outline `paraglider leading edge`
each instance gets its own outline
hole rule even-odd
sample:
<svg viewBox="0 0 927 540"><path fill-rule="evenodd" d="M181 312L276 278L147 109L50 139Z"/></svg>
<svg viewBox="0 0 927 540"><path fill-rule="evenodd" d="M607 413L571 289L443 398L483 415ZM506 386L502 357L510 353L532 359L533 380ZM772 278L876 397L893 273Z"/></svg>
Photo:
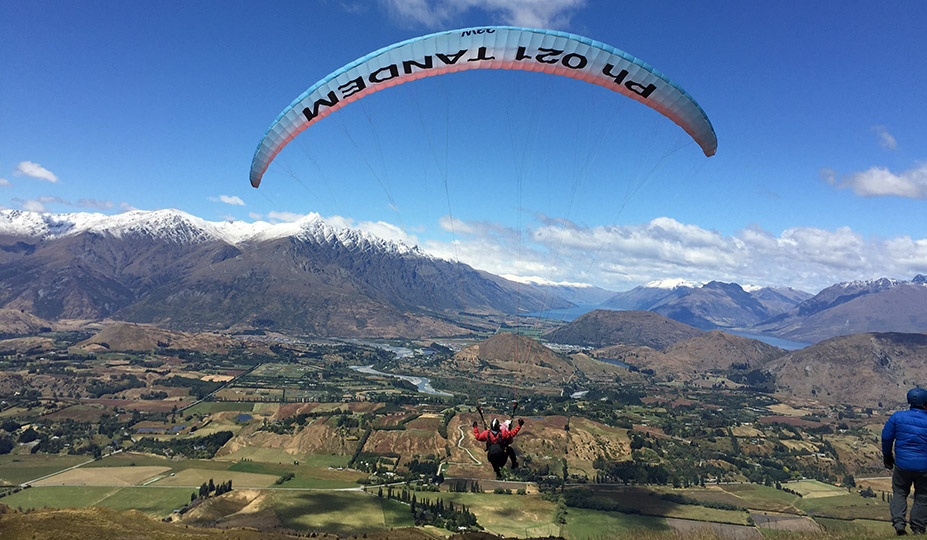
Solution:
<svg viewBox="0 0 927 540"><path fill-rule="evenodd" d="M636 100L659 112L683 128L700 146L706 156L715 155L718 139L706 114L688 93L650 65L619 49L585 37L551 30L491 26L447 31L414 38L379 49L346 65L314 84L283 110L271 125L258 145L251 165L250 182L257 189L270 163L289 141L317 121L347 104L379 90L424 77L473 69L505 69L534 71L565 76L599 85Z"/></svg>

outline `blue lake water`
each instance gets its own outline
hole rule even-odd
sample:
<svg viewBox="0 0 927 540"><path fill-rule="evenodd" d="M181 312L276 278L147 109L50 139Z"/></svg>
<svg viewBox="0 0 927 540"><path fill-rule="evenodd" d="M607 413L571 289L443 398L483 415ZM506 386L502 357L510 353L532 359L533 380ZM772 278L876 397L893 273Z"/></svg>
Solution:
<svg viewBox="0 0 927 540"><path fill-rule="evenodd" d="M723 330L728 333L739 336L758 340L773 346L788 350L790 351L802 349L811 345L811 343L798 342L766 335L756 334L752 334L748 332L731 330Z"/></svg>
<svg viewBox="0 0 927 540"><path fill-rule="evenodd" d="M574 320L584 314L597 309L603 309L599 306L589 305L579 305L568 308L555 309L544 311L527 313L525 316L532 317L544 318L569 322Z"/></svg>
<svg viewBox="0 0 927 540"><path fill-rule="evenodd" d="M614 359L602 358L596 358L596 360L597 360L615 365L626 368L627 368L631 367L629 365L619 360Z"/></svg>

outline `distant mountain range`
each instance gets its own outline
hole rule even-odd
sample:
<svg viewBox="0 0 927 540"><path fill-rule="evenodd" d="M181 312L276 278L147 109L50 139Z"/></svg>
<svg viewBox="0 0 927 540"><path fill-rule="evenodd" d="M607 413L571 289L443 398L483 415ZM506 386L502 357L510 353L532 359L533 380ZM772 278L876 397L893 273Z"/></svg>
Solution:
<svg viewBox="0 0 927 540"><path fill-rule="evenodd" d="M710 282L701 286L678 281L651 283L616 295L605 303L603 307L651 311L704 330L721 329L743 330L760 335L768 335L805 343L815 343L831 337L867 332L927 332L927 277L918 274L910 281L885 278L836 284L814 295L789 288L753 288L747 290L735 283Z"/></svg>
<svg viewBox="0 0 927 540"><path fill-rule="evenodd" d="M827 288L811 298L800 303L790 310L753 327L758 333L767 333L793 340L814 343L831 337L869 332L897 332L918 333L927 332L927 277L918 274L912 281L904 281L885 278L873 280L842 283Z"/></svg>
<svg viewBox="0 0 927 540"><path fill-rule="evenodd" d="M156 324L172 329L199 330L262 328L311 335L403 337L455 335L473 330L467 321L481 316L568 306L566 301L497 277L490 277L466 265L430 257L416 248L390 242L359 231L332 227L315 214L294 223L277 224L206 221L176 210L138 211L111 216L96 214L44 214L5 210L0 211L0 308L21 310L49 320L72 319L98 320L103 318Z"/></svg>
<svg viewBox="0 0 927 540"><path fill-rule="evenodd" d="M919 274L911 281L887 279L836 284L815 295L789 288L757 288L716 281L701 285L675 280L655 282L618 294L600 288L530 279L499 277L463 264L432 257L417 248L385 240L357 230L332 227L316 214L293 223L210 222L176 210L136 211L111 216L87 213L49 214L0 209L0 306L51 321L110 319L154 324L178 330L237 330L258 328L310 335L388 337L419 337L456 335L498 329L507 314L568 310L577 314L595 304L615 310L649 311L701 330L737 330L812 343L835 336L866 332L924 332L927 328L927 278Z"/></svg>
<svg viewBox="0 0 927 540"><path fill-rule="evenodd" d="M604 303L603 307L627 310L644 310L656 312L669 318L706 330L721 328L740 328L749 327L786 312L813 295L790 288L755 288L749 292L736 283L725 283L714 281L700 286L679 280L665 282L653 282L614 296Z"/></svg>

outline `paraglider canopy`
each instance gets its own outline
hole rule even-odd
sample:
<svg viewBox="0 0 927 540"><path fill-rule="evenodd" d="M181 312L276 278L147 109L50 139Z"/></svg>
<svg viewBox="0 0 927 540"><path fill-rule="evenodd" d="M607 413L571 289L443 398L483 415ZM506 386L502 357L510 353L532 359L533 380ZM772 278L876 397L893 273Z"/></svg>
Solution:
<svg viewBox="0 0 927 540"><path fill-rule="evenodd" d="M599 85L647 105L682 127L700 146L706 156L712 156L717 150L717 138L707 115L688 93L650 65L616 48L594 40L573 34L547 30L512 27L480 27L435 33L394 44L373 52L346 65L314 84L283 110L260 141L251 165L250 180L253 187L258 187L270 163L290 140L316 122L347 104L379 90L424 77L475 69L500 69L533 71L565 76Z"/></svg>

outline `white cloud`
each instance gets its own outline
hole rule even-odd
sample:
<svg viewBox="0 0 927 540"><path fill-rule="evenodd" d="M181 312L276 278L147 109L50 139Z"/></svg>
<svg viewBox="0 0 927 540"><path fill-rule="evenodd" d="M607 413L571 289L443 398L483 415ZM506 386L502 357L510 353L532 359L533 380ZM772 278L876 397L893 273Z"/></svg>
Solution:
<svg viewBox="0 0 927 540"><path fill-rule="evenodd" d="M372 222L365 221L357 224L356 228L387 240L404 243L408 245L413 246L418 244L418 238L414 235L409 234L399 227L382 221Z"/></svg>
<svg viewBox="0 0 927 540"><path fill-rule="evenodd" d="M399 21L405 21L430 28L445 27L470 10L479 10L487 13L500 23L516 26L559 29L568 26L572 13L586 5L586 0L381 0L381 4L393 18Z"/></svg>
<svg viewBox="0 0 927 540"><path fill-rule="evenodd" d="M806 227L790 228L777 235L755 226L727 235L665 217L641 224L603 227L582 227L565 220L547 220L519 236L516 231L491 223L454 221L455 240L451 241L427 241L421 247L436 256L459 261L499 275L519 276L552 281L584 282L615 290L626 290L649 281L663 279L684 279L692 282L725 281L766 286L792 286L812 293L837 282L886 276L910 279L914 274L927 272L927 239L896 238L887 240L867 239L847 227L830 230ZM447 231L451 222L446 218L439 224Z"/></svg>
<svg viewBox="0 0 927 540"><path fill-rule="evenodd" d="M237 196L220 195L217 197L208 197L208 200L215 202L219 202L231 205L241 206L245 206L244 202L241 198Z"/></svg>
<svg viewBox="0 0 927 540"><path fill-rule="evenodd" d="M249 212L248 215L250 219L257 221L259 221L263 219L263 215L259 213L255 212Z"/></svg>
<svg viewBox="0 0 927 540"><path fill-rule="evenodd" d="M366 221L356 222L354 219L338 215L334 215L323 218L325 222L334 227L354 229L369 233L380 238L396 242L401 242L411 246L418 245L418 238L414 235L408 233L402 228L393 224L382 221Z"/></svg>
<svg viewBox="0 0 927 540"><path fill-rule="evenodd" d="M11 185L11 184L8 180L4 178L0 178L0 186L6 187Z"/></svg>
<svg viewBox="0 0 927 540"><path fill-rule="evenodd" d="M74 206L81 208L89 208L99 210L107 210L112 209L116 205L111 201L104 201L93 199L83 198L78 200Z"/></svg>
<svg viewBox="0 0 927 540"><path fill-rule="evenodd" d="M13 176L25 176L48 181L56 184L59 180L55 174L38 164L30 161L21 161L13 172Z"/></svg>
<svg viewBox="0 0 927 540"><path fill-rule="evenodd" d="M116 205L114 202L85 198L80 199L75 202L66 200L57 196L41 196L37 198L29 200L17 199L12 200L25 210L39 212L46 212L47 205L56 204L76 208L96 210L100 211L113 209ZM121 204L126 206L126 203Z"/></svg>
<svg viewBox="0 0 927 540"><path fill-rule="evenodd" d="M21 202L21 205L24 210L35 212L45 212L45 206L40 201L34 200L26 200Z"/></svg>
<svg viewBox="0 0 927 540"><path fill-rule="evenodd" d="M294 222L299 220L306 216L305 214L300 214L291 212L279 211L272 211L268 213L267 218L271 223L288 222Z"/></svg>
<svg viewBox="0 0 927 540"><path fill-rule="evenodd" d="M879 145L884 149L889 150L897 150L897 141L893 135L887 131L886 126L874 126L873 129L877 136L879 141Z"/></svg>
<svg viewBox="0 0 927 540"><path fill-rule="evenodd" d="M847 188L851 189L855 195L866 197L891 196L927 200L927 162L914 168L898 173L894 173L885 167L873 167L865 171L850 174L838 179L835 174L826 179L832 185L842 189Z"/></svg>

